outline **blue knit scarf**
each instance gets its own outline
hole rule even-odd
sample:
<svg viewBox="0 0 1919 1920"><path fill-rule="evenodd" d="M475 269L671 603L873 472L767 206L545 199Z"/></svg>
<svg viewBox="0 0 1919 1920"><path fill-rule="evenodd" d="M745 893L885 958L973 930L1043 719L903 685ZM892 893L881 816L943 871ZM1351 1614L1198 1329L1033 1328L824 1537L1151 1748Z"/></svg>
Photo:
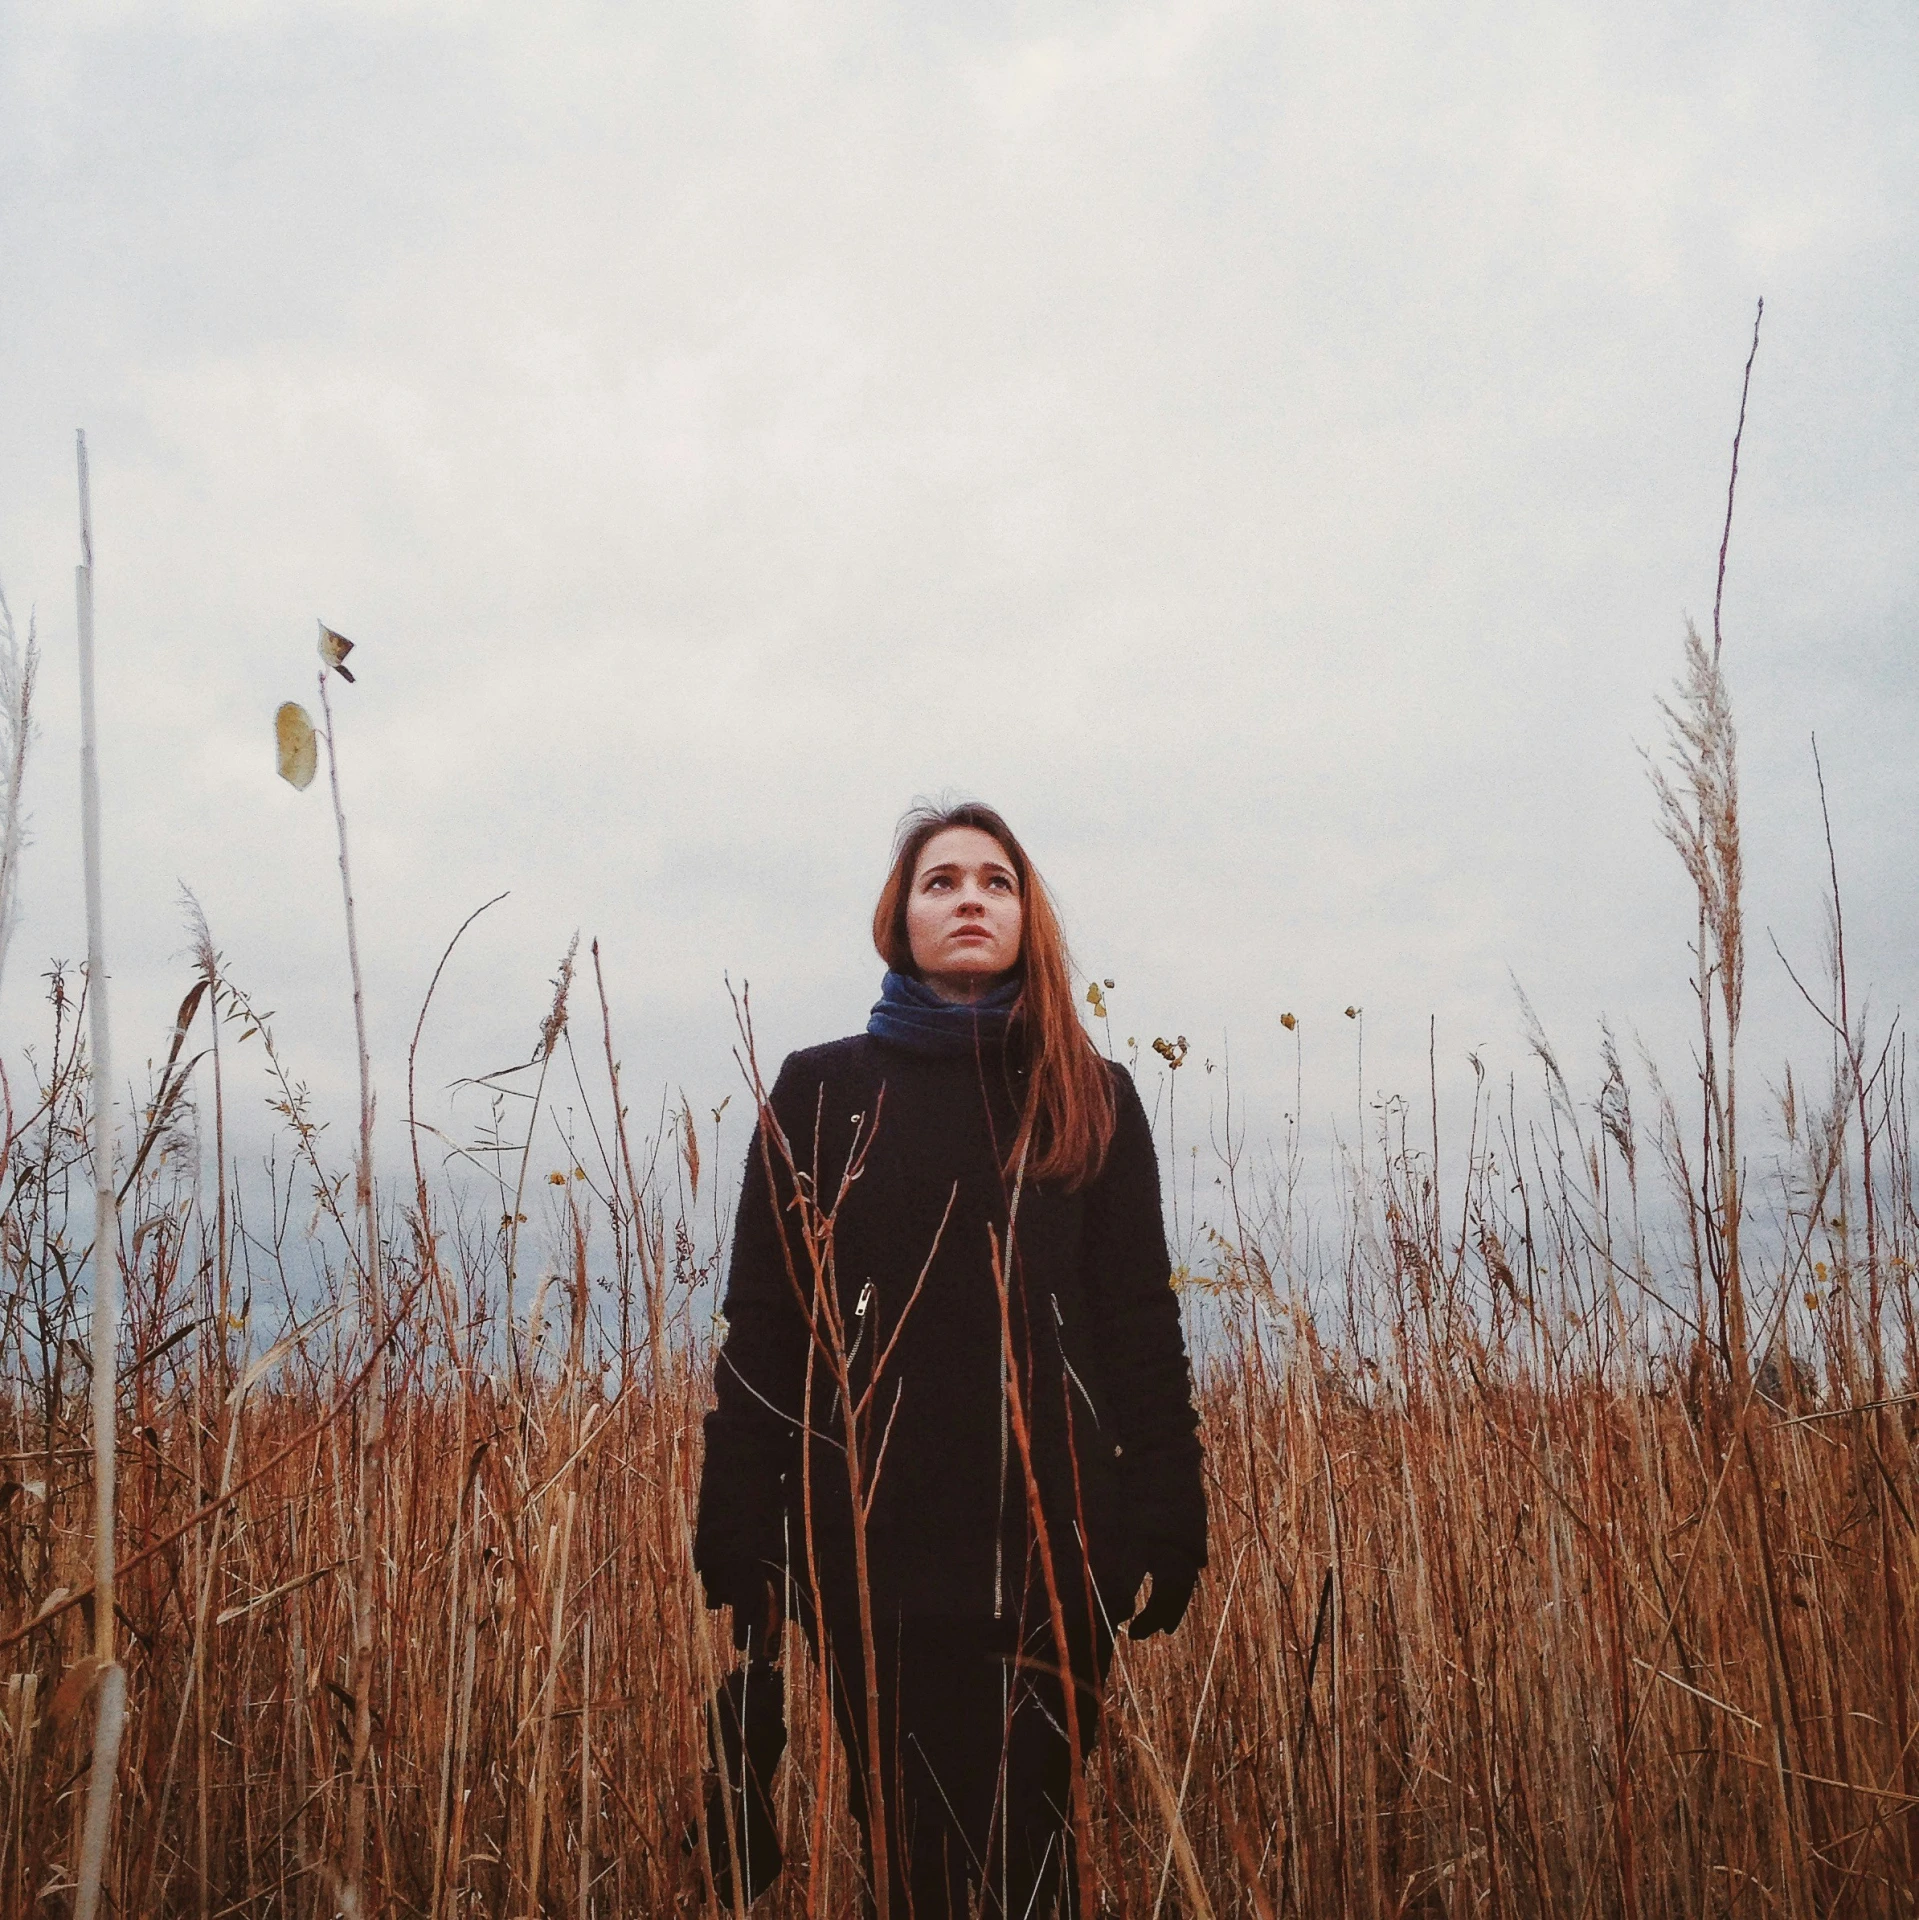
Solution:
<svg viewBox="0 0 1919 1920"><path fill-rule="evenodd" d="M884 976L881 998L872 1009L866 1031L877 1039L926 1056L959 1056L1002 1045L1023 984L1017 976L966 1005L945 1001L921 980L890 970Z"/></svg>

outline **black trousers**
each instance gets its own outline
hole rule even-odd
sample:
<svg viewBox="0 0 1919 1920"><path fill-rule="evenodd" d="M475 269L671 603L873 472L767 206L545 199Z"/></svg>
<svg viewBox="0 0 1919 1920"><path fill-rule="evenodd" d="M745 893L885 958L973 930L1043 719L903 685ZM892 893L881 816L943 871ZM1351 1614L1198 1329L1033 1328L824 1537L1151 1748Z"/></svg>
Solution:
<svg viewBox="0 0 1919 1920"><path fill-rule="evenodd" d="M1073 1911L1074 1867L1071 1808L1075 1757L1069 1739L1060 1661L1047 1610L1030 1606L1023 1621L896 1615L875 1618L882 1792L892 1920L963 1920L975 1910L993 1920L1036 1920ZM864 1842L868 1913L874 1910L865 1663L856 1612L827 1614L826 1646L834 1713L849 1773L849 1799ZM1094 1747L1111 1637L1068 1625L1069 1666L1074 1675L1081 1765ZM815 1657L822 1657L819 1635L811 1619L804 1621Z"/></svg>

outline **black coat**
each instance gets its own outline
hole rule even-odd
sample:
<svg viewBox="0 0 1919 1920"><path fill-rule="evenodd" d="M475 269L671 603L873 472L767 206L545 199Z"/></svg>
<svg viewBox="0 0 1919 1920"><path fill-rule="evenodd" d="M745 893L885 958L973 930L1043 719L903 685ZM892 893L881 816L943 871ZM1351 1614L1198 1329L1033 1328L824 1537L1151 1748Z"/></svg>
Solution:
<svg viewBox="0 0 1919 1920"><path fill-rule="evenodd" d="M993 1276L993 1236L1006 1248L1013 1181L1002 1169L1023 1096L1023 1074L1004 1052L934 1058L861 1035L789 1056L769 1099L796 1166L828 1207L858 1146L871 1142L832 1232L832 1278L852 1351L856 1399L888 1345L860 1454L880 1466L868 1522L870 1587L877 1605L907 1613L990 1616L1017 1606L1033 1540L1023 1464L1007 1413L1000 1300ZM1028 1178L1019 1196L1006 1269L1010 1331L1056 1575L1070 1589L1090 1570L1109 1619L1124 1619L1154 1559L1205 1564L1206 1520L1196 1416L1163 1230L1157 1165L1148 1122L1129 1074L1113 1066L1116 1129L1102 1174L1079 1191ZM801 1436L807 1386L809 1261L783 1156L755 1137L742 1186L700 1494L694 1558L715 1601L738 1590L741 1569L786 1566L806 1586ZM815 1351L811 1395L813 1535L822 1593L831 1605L854 1585L844 1421L830 1371Z"/></svg>

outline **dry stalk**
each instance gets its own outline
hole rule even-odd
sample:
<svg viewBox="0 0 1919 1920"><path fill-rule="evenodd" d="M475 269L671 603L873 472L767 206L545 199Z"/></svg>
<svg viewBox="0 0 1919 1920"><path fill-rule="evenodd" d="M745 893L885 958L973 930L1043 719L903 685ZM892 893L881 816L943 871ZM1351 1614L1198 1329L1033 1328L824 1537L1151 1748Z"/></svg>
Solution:
<svg viewBox="0 0 1919 1920"><path fill-rule="evenodd" d="M1047 1519L1041 1499L1010 1317L1010 1292L1006 1264L1016 1245L1015 1231L1024 1175L1024 1151L1015 1181L1004 1246L995 1232L990 1241L992 1271L1000 1312L1003 1362L1001 1375L1013 1437L1019 1455L1027 1503L1045 1590L1060 1680L1071 1773L1072 1815L1075 1848L1081 1870L1076 1880L1081 1920L1092 1920L1094 1909L1091 1881L1086 1871L1092 1860L1092 1819L1085 1764L1087 1749L1080 1721L1080 1677L1073 1659Z"/></svg>
<svg viewBox="0 0 1919 1920"><path fill-rule="evenodd" d="M375 1594L378 1546L373 1514L384 1442L386 1333L373 1159L374 1096L345 816L341 794L322 626L322 665L318 677L330 791L334 814L345 918L359 1079L359 1138L354 1187L362 1237L360 1265L362 1327L374 1353L360 1423L354 1517L358 1548L349 1690L352 1700L352 1729L340 1895L345 1920L358 1920L367 1912L366 1863L376 1626Z"/></svg>

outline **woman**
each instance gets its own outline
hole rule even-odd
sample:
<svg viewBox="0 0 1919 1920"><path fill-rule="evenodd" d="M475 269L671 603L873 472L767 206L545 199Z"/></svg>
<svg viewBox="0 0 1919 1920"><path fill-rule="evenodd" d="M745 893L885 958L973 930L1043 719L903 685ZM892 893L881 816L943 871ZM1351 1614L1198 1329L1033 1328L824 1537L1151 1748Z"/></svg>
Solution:
<svg viewBox="0 0 1919 1920"><path fill-rule="evenodd" d="M868 1862L870 1906L926 1920L967 1913L1044 1915L1071 1885L1073 1829L1085 1822L1083 1771L1117 1625L1140 1638L1178 1625L1207 1554L1201 1459L1149 1125L1129 1075L1097 1054L1079 1020L1064 943L1044 883L997 812L967 805L908 814L874 918L874 941L889 971L865 1033L789 1056L763 1109L742 1188L700 1496L695 1555L710 1607L732 1607L736 1645L774 1647L789 1597L827 1673Z"/></svg>

